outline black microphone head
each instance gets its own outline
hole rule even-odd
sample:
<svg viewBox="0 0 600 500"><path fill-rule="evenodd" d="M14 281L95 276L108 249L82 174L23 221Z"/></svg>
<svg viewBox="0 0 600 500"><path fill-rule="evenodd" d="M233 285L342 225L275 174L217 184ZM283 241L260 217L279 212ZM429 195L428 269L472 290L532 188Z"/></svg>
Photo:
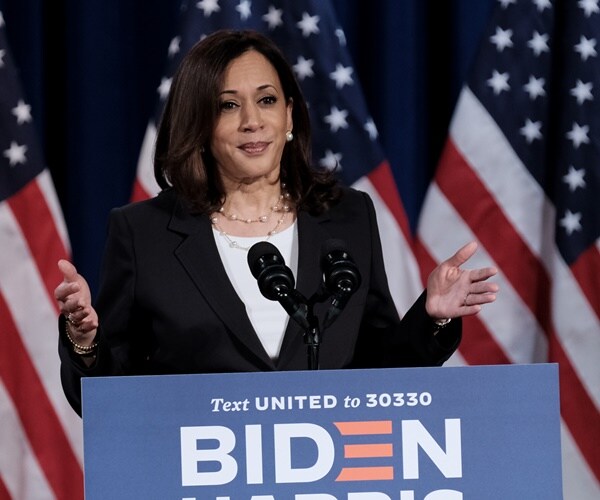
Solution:
<svg viewBox="0 0 600 500"><path fill-rule="evenodd" d="M340 251L345 252L347 246L344 240L340 239L333 238L326 240L323 244L321 248L321 254L322 258L326 258L328 254L336 251Z"/></svg>
<svg viewBox="0 0 600 500"><path fill-rule="evenodd" d="M287 267L281 254L277 248L270 243L263 241L255 244L249 249L247 260L252 274L257 280L260 291L268 300L279 300L283 291L289 291L294 289L295 283L292 271Z"/></svg>
<svg viewBox="0 0 600 500"><path fill-rule="evenodd" d="M338 239L329 239L322 245L321 256L321 265L324 275L324 282L327 289L332 293L342 291L349 294L354 293L359 286L361 281L360 273L352 258L347 251L345 241Z"/></svg>
<svg viewBox="0 0 600 500"><path fill-rule="evenodd" d="M264 269L266 261L272 264L284 264L284 260L278 249L272 244L266 241L262 241L252 245L248 252L247 259L252 275L257 279L262 269Z"/></svg>

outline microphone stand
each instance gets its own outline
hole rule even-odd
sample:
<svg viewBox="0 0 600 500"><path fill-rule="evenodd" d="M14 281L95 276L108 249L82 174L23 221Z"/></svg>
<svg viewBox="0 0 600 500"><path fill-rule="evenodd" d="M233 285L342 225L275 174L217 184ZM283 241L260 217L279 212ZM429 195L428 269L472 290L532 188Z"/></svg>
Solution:
<svg viewBox="0 0 600 500"><path fill-rule="evenodd" d="M319 349L321 341L321 336L318 319L313 310L315 299L314 297L308 300L299 292L294 289L290 291L287 287L281 287L276 285L273 289L274 293L272 300L278 300L292 319L303 329L303 338L307 348L307 362L309 370L319 370Z"/></svg>
<svg viewBox="0 0 600 500"><path fill-rule="evenodd" d="M319 352L321 337L318 321L318 319L313 312L313 305L312 301L308 304L307 319L310 326L304 332L304 341L307 347L307 356L308 370L317 370L320 368L319 363Z"/></svg>
<svg viewBox="0 0 600 500"><path fill-rule="evenodd" d="M309 370L316 370L320 369L319 358L319 350L323 335L320 329L318 317L314 313L314 304L326 301L331 295L325 288L321 288L311 297L305 302L306 306L306 319L308 323L308 327L304 332L304 341L307 347L307 361ZM323 325L323 331L329 326L330 325Z"/></svg>
<svg viewBox="0 0 600 500"><path fill-rule="evenodd" d="M324 302L332 296L325 288L321 288L311 297L305 301L306 309L306 319L309 327L304 329L304 342L307 347L307 358L308 370L316 370L320 369L319 358L319 350L323 335L320 329L318 318L314 313L314 304ZM334 320L323 326L324 331Z"/></svg>

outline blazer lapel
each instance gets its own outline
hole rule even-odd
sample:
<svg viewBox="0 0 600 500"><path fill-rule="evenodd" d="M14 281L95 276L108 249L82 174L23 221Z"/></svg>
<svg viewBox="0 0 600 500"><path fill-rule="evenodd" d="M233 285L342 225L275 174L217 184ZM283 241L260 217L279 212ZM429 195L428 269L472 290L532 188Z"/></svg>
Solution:
<svg viewBox="0 0 600 500"><path fill-rule="evenodd" d="M243 303L235 291L226 273L213 238L211 225L207 216L192 215L178 202L175 208L169 226L170 230L187 235L181 244L175 251L175 255L209 305L231 332L257 357L270 369L274 369L275 365L264 349L250 322Z"/></svg>

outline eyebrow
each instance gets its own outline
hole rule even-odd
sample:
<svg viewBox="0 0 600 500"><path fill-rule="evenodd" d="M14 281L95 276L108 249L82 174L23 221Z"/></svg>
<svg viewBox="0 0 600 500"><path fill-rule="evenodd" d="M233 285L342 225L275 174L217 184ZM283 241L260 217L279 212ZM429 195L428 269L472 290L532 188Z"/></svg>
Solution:
<svg viewBox="0 0 600 500"><path fill-rule="evenodd" d="M255 90L260 91L262 91L268 88L272 88L273 90L277 91L277 88L272 84L265 84L260 86ZM226 89L222 91L221 91L219 95L226 94L236 94L239 92L236 90L232 90Z"/></svg>

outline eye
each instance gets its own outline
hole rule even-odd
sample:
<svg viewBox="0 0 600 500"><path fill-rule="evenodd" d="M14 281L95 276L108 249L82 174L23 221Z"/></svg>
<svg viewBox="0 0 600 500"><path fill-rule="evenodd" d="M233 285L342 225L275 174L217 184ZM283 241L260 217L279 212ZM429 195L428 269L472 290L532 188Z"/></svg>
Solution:
<svg viewBox="0 0 600 500"><path fill-rule="evenodd" d="M277 97L270 95L268 95L263 97L258 101L262 104L268 105L272 105L276 103L278 99L277 98Z"/></svg>
<svg viewBox="0 0 600 500"><path fill-rule="evenodd" d="M236 103L232 101L221 101L219 105L219 109L222 111L229 111L234 109L239 106Z"/></svg>

